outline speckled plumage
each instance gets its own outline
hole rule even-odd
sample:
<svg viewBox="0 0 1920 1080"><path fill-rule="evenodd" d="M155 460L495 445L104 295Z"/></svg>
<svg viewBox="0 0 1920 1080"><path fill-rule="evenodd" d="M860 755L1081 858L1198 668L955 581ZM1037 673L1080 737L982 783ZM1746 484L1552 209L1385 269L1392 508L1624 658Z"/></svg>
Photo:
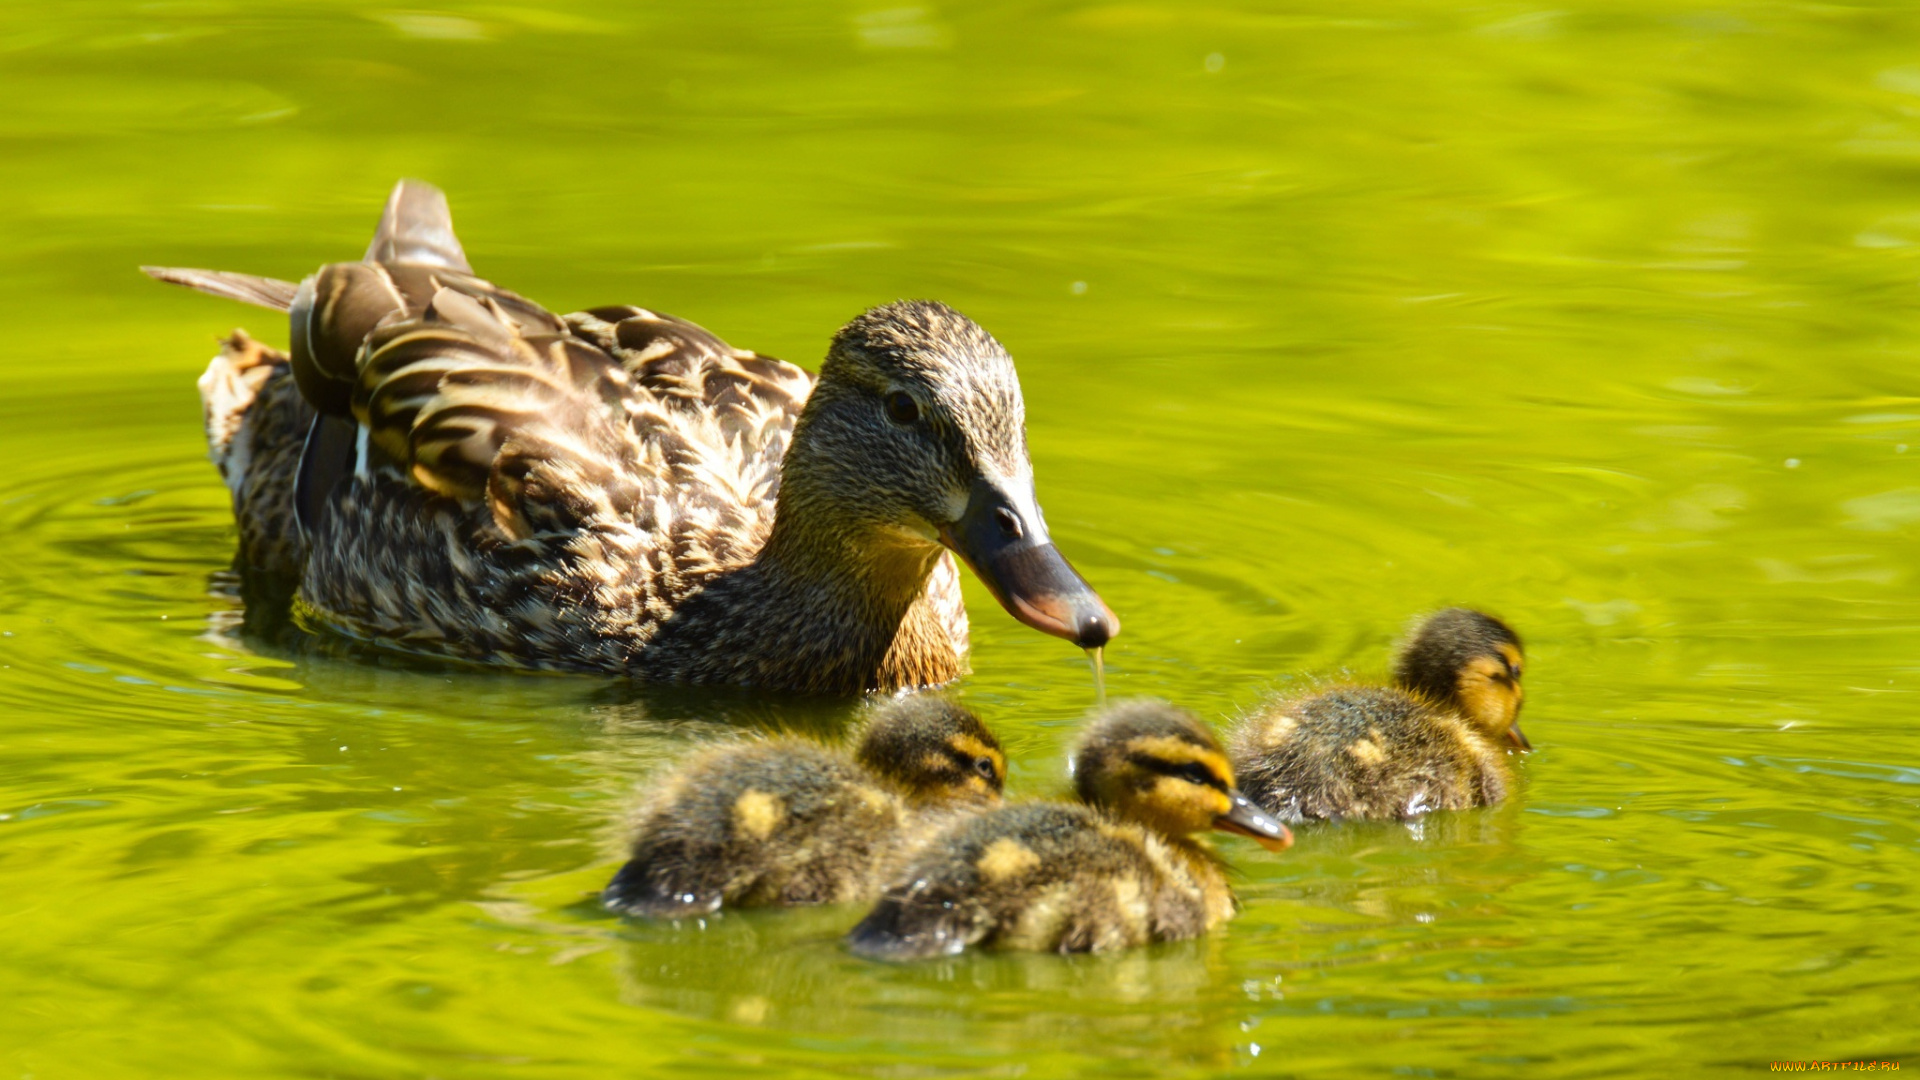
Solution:
<svg viewBox="0 0 1920 1080"><path fill-rule="evenodd" d="M210 456L230 491L240 538L236 562L283 576L295 575L306 558L306 541L295 520L291 494L302 451L302 440L293 434L307 431L315 414L294 384L286 355L251 339L243 331L235 330L199 381Z"/></svg>
<svg viewBox="0 0 1920 1080"><path fill-rule="evenodd" d="M1209 731L1190 716L1156 701L1117 704L1091 722L1075 754L1075 781L1081 804L1035 803L1011 805L974 816L930 840L847 939L853 951L878 958L910 959L957 953L971 947L1067 952L1100 951L1200 936L1233 914L1237 905L1218 857L1193 831L1227 827L1222 819L1246 809L1236 793L1226 757ZM1289 838L1275 822L1266 840L1282 846Z"/></svg>
<svg viewBox="0 0 1920 1080"><path fill-rule="evenodd" d="M211 453L233 491L243 567L298 580L296 613L305 625L412 651L494 665L617 673L658 680L839 693L938 685L966 672L967 624L948 528L982 482L1012 492L1029 532L1051 553L1032 495L1021 396L1010 357L985 330L938 302L904 301L862 314L837 335L818 382L794 365L734 348L694 324L634 307L605 307L561 317L471 274L437 190L403 181L363 262L332 264L300 284L206 271L149 269L157 278L292 312L294 347L282 354L235 333L201 381ZM1007 600L1009 611L1064 637L1083 631ZM890 424L880 402L909 395L919 423ZM1118 626L1102 606L1083 633L1097 645Z"/></svg>
<svg viewBox="0 0 1920 1080"><path fill-rule="evenodd" d="M635 831L631 857L603 892L605 906L620 913L662 918L704 915L726 908L847 902L872 899L910 853L941 825L998 801L1006 768L998 742L971 712L937 697L886 702L865 723L852 756L804 738L780 737L710 748L674 770L650 799Z"/></svg>
<svg viewBox="0 0 1920 1080"><path fill-rule="evenodd" d="M1500 621L1465 609L1449 609L1428 618L1398 654L1394 686L1341 685L1271 703L1236 728L1229 738L1230 753L1244 793L1283 821L1296 822L1314 819L1411 819L1433 810L1489 805L1505 799L1512 782L1503 742L1513 730L1521 702L1519 638Z"/></svg>

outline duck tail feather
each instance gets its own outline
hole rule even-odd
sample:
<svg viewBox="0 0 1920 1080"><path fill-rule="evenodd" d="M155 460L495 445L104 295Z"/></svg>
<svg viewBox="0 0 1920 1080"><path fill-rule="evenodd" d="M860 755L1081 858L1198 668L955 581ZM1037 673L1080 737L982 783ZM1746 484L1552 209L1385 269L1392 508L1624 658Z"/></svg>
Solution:
<svg viewBox="0 0 1920 1080"><path fill-rule="evenodd" d="M419 180L401 179L393 189L364 260L372 262L429 264L464 273L471 273L471 267L455 234L446 197L438 188Z"/></svg>
<svg viewBox="0 0 1920 1080"><path fill-rule="evenodd" d="M260 276L239 273L186 268L142 266L141 271L157 280L190 288L213 295L284 312L291 309L299 284Z"/></svg>

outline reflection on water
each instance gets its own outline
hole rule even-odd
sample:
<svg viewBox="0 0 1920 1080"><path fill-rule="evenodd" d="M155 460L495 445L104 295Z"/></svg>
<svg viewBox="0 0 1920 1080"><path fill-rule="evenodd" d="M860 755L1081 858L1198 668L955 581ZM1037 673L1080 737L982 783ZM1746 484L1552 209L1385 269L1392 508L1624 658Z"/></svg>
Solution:
<svg viewBox="0 0 1920 1080"><path fill-rule="evenodd" d="M1772 1060L1920 1057L1908 1014L1920 874L1916 406L1916 16L1894 9L1627 4L1531 11L1153 6L654 8L450 4L406 12L335 0L272 8L104 1L1 12L0 298L12 306L0 403L0 924L0 972L19 1007L0 1019L0 1066L39 1077L210 1072L390 1076L818 1075L1639 1074L1658 1064L1727 1073ZM1223 838L1244 909L1214 938L1109 957L972 956L898 968L855 960L837 942L859 910L748 913L680 927L613 920L592 899L619 863L626 815L662 769L707 740L779 729L838 736L860 704L475 671L309 638L277 615L284 598L232 574L228 495L204 460L193 384L218 335L241 323L272 340L278 319L147 283L139 263L221 266L293 277L361 249L377 202L400 174L445 186L479 272L560 309L630 301L693 318L741 345L815 365L833 328L871 302L935 295L978 317L1018 358L1049 531L1127 624L1095 668L1117 696L1162 696L1222 723L1270 692L1345 673L1371 678L1412 616L1454 602L1501 611L1529 640L1529 754L1510 804L1403 825L1313 826L1284 854ZM1008 747L1013 798L1058 795L1065 751L1092 698L1080 653L1017 625L973 582L974 674L956 690Z"/></svg>

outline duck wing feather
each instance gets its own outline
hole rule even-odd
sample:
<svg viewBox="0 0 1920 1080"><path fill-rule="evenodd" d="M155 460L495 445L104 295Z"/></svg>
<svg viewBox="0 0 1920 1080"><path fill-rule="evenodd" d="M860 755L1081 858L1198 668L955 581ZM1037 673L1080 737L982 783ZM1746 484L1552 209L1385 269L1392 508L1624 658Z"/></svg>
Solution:
<svg viewBox="0 0 1920 1080"><path fill-rule="evenodd" d="M472 270L453 228L447 198L437 187L418 180L401 179L392 191L364 260L370 263L406 263L430 265L471 275Z"/></svg>

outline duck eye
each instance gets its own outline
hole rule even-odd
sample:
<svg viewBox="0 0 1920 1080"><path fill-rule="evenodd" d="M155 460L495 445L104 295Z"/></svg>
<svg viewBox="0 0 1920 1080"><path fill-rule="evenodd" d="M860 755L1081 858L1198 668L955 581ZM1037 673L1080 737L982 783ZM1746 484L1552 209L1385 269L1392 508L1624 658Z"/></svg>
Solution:
<svg viewBox="0 0 1920 1080"><path fill-rule="evenodd" d="M1019 517L1011 510L1005 507L995 508L993 516L998 527L1007 538L1016 540L1022 538L1023 530Z"/></svg>
<svg viewBox="0 0 1920 1080"><path fill-rule="evenodd" d="M884 402L888 417L894 422L903 426L911 424L919 419L919 408L912 396L903 391L894 391L887 395Z"/></svg>
<svg viewBox="0 0 1920 1080"><path fill-rule="evenodd" d="M985 757L978 757L974 763L975 771L984 778L990 781L997 779L997 771L991 758Z"/></svg>

